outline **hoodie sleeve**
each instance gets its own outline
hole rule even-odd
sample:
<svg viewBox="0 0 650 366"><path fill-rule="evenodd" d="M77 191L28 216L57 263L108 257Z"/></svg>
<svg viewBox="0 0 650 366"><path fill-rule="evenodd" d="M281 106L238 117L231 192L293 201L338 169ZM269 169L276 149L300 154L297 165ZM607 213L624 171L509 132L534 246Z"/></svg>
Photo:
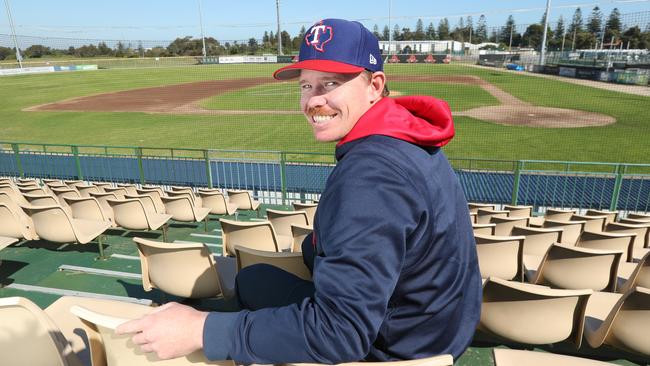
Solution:
<svg viewBox="0 0 650 366"><path fill-rule="evenodd" d="M330 178L329 185L322 198L317 216L315 233L320 254L316 257L314 274L315 298L304 300L302 304L240 313L234 327L229 355L234 361L245 364L256 363L314 362L331 364L361 360L367 355L385 318L389 316L390 300L404 262L407 239L417 225L419 204L417 192L402 171L387 160L375 154L358 153L340 162Z"/></svg>

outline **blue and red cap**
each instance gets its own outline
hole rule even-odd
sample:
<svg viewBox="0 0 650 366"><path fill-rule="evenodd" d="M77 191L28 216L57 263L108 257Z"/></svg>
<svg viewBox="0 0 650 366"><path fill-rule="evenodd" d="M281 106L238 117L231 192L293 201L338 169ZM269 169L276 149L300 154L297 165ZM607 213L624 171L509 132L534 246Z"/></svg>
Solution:
<svg viewBox="0 0 650 366"><path fill-rule="evenodd" d="M377 38L359 22L340 19L325 19L312 26L307 30L300 48L299 59L297 63L278 69L273 75L274 79L283 80L291 79L299 76L302 69L326 72L351 74L367 70L374 72L383 70L383 62Z"/></svg>

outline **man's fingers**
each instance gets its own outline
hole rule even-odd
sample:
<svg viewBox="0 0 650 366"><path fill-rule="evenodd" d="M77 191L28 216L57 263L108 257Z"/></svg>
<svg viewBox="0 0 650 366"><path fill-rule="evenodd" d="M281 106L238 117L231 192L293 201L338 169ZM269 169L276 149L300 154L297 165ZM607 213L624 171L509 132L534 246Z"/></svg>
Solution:
<svg viewBox="0 0 650 366"><path fill-rule="evenodd" d="M142 331L142 319L134 319L121 324L115 330L116 334L121 334L134 333Z"/></svg>
<svg viewBox="0 0 650 366"><path fill-rule="evenodd" d="M177 303L173 302L170 302L155 308L148 314L154 314L167 309L175 305Z"/></svg>
<svg viewBox="0 0 650 366"><path fill-rule="evenodd" d="M151 341L148 339L147 339L144 332L140 332L140 333L135 334L132 338L133 343L137 345L142 345L147 344Z"/></svg>

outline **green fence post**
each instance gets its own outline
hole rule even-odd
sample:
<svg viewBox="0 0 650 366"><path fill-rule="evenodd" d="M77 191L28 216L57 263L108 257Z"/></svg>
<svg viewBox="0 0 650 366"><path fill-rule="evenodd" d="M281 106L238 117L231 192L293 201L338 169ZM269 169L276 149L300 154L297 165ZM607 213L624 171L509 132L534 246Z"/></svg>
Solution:
<svg viewBox="0 0 650 366"><path fill-rule="evenodd" d="M82 172L79 155L78 146L74 145L70 147L72 148L71 149L75 159L75 163L77 172L77 179L83 180L84 178Z"/></svg>
<svg viewBox="0 0 650 366"><path fill-rule="evenodd" d="M513 188L511 199L511 204L513 205L517 205L518 201L518 195L520 183L521 171L523 165L523 161L517 161L515 167L514 175Z"/></svg>
<svg viewBox="0 0 650 366"><path fill-rule="evenodd" d="M286 171L285 173L286 165L286 153L281 151L280 156L280 164L281 186L282 204L285 205L286 203Z"/></svg>
<svg viewBox="0 0 650 366"><path fill-rule="evenodd" d="M619 197L622 185L624 174L623 165L617 164L616 168L616 172L615 183L612 195L610 206L610 211L614 211L617 209Z"/></svg>
<svg viewBox="0 0 650 366"><path fill-rule="evenodd" d="M16 164L18 168L19 174L21 178L24 178L24 172L19 154L20 152L18 144L15 143L11 144L11 145L14 152Z"/></svg>
<svg viewBox="0 0 650 366"><path fill-rule="evenodd" d="M144 185L145 183L145 178L142 159L143 154L142 149L141 147L136 147L135 150L136 156L137 154L139 172L140 178L140 184Z"/></svg>
<svg viewBox="0 0 650 366"><path fill-rule="evenodd" d="M213 188L212 179L212 175L210 163L209 153L208 149L203 151L206 165L206 170L207 184L209 189Z"/></svg>

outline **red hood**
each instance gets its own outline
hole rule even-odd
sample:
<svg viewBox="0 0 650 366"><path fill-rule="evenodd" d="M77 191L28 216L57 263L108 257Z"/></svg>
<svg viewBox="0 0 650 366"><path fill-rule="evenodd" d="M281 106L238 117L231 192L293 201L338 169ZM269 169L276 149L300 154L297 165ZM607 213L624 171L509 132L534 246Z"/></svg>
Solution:
<svg viewBox="0 0 650 366"><path fill-rule="evenodd" d="M383 135L397 138L421 146L431 146L440 147L446 145L455 135L451 112L447 102L426 96L409 96L394 98L383 98L363 115L348 134L338 142L337 146L371 135Z"/></svg>

